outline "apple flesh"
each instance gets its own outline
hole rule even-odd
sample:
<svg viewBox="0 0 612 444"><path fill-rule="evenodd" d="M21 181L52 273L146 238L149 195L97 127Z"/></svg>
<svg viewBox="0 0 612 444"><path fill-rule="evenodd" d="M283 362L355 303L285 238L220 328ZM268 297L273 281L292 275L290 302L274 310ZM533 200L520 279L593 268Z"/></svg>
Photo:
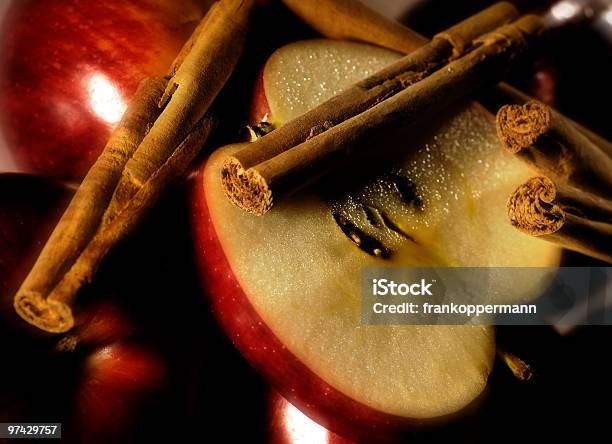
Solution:
<svg viewBox="0 0 612 444"><path fill-rule="evenodd" d="M220 171L223 160L235 147L222 148L212 155L198 177L194 195L194 222L198 255L206 289L222 325L248 360L268 378L284 397L329 429L350 437L391 437L407 428L439 424L475 402L486 386L496 350L493 328L460 326L368 326L359 324L359 288L361 268L371 266L543 266L557 264L560 251L551 245L518 233L505 221L504 209L507 194L530 173L521 163L502 154L491 119L478 108L468 106L440 124L434 137L394 140L398 146L387 170L375 175L364 174L348 189L338 178L327 179L327 191L312 186L279 203L264 217L249 216L229 203L220 186ZM391 52L361 44L318 40L294 43L276 51L264 67L263 90L269 109L269 118L276 126L293 118L399 57ZM359 247L345 231L344 221L363 236L377 240L390 253L385 259ZM532 296L529 287L501 281L494 283L497 291L507 291L510 299ZM374 225L363 208L372 207L388 222Z"/></svg>
<svg viewBox="0 0 612 444"><path fill-rule="evenodd" d="M4 21L0 43L0 124L9 149L21 170L64 179L81 178L97 158L140 81L145 77L164 75L178 51L202 16L210 0L189 0L178 2L170 0L142 0L137 2L128 0L30 0L13 2Z"/></svg>

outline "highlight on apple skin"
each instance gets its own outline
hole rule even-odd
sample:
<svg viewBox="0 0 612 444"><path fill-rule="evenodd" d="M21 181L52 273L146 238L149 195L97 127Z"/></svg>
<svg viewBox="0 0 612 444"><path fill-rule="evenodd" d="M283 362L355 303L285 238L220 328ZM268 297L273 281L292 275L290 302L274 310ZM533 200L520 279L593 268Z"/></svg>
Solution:
<svg viewBox="0 0 612 444"><path fill-rule="evenodd" d="M269 427L268 432L268 440L269 444L355 444L355 442L342 437L326 429L311 419L290 403L275 391L270 389L268 404Z"/></svg>
<svg viewBox="0 0 612 444"><path fill-rule="evenodd" d="M4 20L0 37L0 128L19 170L64 179L79 179L84 175L100 153L140 81L147 76L163 76L181 47L213 0L145 0L136 2L128 0L13 0Z"/></svg>

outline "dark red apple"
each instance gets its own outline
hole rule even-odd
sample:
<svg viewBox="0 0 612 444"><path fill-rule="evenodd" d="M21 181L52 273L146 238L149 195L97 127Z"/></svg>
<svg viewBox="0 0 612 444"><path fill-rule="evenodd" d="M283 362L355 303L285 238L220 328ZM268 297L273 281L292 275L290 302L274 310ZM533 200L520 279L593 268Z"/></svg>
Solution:
<svg viewBox="0 0 612 444"><path fill-rule="evenodd" d="M241 442L264 435L267 427L265 386L260 376L248 366L218 327L201 293L193 257L186 192L183 188L170 190L137 231L111 254L90 285L80 294L75 307L76 325L66 338L42 336L28 329L29 325L16 315L12 305L12 298L73 191L56 181L23 174L0 174L0 348L8 356L0 367L0 422L50 421L63 422L63 443L176 442L188 442L196 432L207 439L221 430L229 442ZM198 424L198 429L184 428L184 424ZM224 427L238 423L241 427Z"/></svg>
<svg viewBox="0 0 612 444"><path fill-rule="evenodd" d="M135 341L124 333L133 329L123 316L117 316L118 308L109 303L104 303L84 312L84 318L96 318L95 324L83 325L61 340L54 349L50 340L20 338L14 330L3 337L2 342L11 341L17 350L13 359L5 363L1 376L8 379L10 387L2 387L2 394L11 396L0 408L0 417L13 422L48 418L63 423L63 437L69 442L97 443L114 442L125 442L125 437L137 435L133 423L141 417L140 411L149 399L164 391L167 364L161 355L140 341ZM15 403L21 406L16 412L10 409ZM8 352L12 347L2 347Z"/></svg>
<svg viewBox="0 0 612 444"><path fill-rule="evenodd" d="M119 120L138 83L145 77L163 75L212 0L104 0L21 0L13 2L3 23L0 39L0 124L9 149L21 170L64 179L80 178L85 174L104 146L113 127Z"/></svg>
<svg viewBox="0 0 612 444"><path fill-rule="evenodd" d="M75 416L79 419L82 432L83 442L106 442L110 439L119 437L128 430L135 415L142 406L142 400L149 398L164 385L165 365L160 357L138 345L125 344L118 342L98 349L86 358L81 381L76 390Z"/></svg>
<svg viewBox="0 0 612 444"><path fill-rule="evenodd" d="M159 319L153 306L150 313L137 313L120 298L123 285L130 285L127 279L113 289L111 285L98 280L97 285L105 298L94 302L82 301L77 311L76 327L64 337L42 335L17 318L12 305L12 297L71 194L71 190L55 181L22 174L0 174L0 336L0 348L8 355L0 369L0 419L8 421L54 421L64 423L63 436L68 442L124 442L143 433L136 425L144 418L169 416L164 403L158 403L145 416L142 411L153 397L165 396L178 402L184 400L181 383L169 388L174 381L184 379L187 385L190 379L184 376L201 368L194 364L188 351L168 353L168 348L176 346L177 341L170 333L166 343L157 340L142 318L148 316ZM169 328L182 338L185 331ZM173 360L180 360L183 367L175 368ZM181 411L174 403L170 412ZM120 297L109 298L114 293ZM176 394L168 395L174 389Z"/></svg>
<svg viewBox="0 0 612 444"><path fill-rule="evenodd" d="M78 315L76 321L76 329L78 333L79 346L98 347L107 345L131 336L134 332L135 328L134 324L118 306L107 301L103 300L96 303L84 313Z"/></svg>
<svg viewBox="0 0 612 444"><path fill-rule="evenodd" d="M514 231L505 220L506 195L530 173L519 161L505 156L498 144L492 119L479 108L469 107L438 123L435 138L398 138L392 168L373 174L356 173L350 188L336 178L328 178L325 189L310 187L279 203L262 218L242 213L225 198L220 183L221 164L234 147L222 148L212 155L196 180L193 201L193 222L202 281L220 322L243 355L295 406L329 430L354 439L398 438L408 430L423 430L470 413L485 389L496 349L492 328L459 326L369 326L359 324L359 285L362 266L542 266L558 264L559 249ZM255 112L267 111L270 122L279 126L337 93L341 89L400 57L395 53L361 44L318 40L291 44L278 50L267 62L257 96L268 102L254 104ZM494 281L496 291L511 300L534 296L528 285ZM391 253L386 259L367 250L367 242L355 242L355 236L374 240Z"/></svg>

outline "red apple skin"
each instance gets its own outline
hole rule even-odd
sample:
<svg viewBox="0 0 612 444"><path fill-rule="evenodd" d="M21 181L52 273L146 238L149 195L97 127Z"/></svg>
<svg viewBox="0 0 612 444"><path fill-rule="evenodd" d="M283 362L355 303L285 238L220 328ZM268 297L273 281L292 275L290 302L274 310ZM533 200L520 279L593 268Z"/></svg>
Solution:
<svg viewBox="0 0 612 444"><path fill-rule="evenodd" d="M356 444L356 442L347 439L325 429L302 414L296 412L297 409L277 392L272 390L269 395L269 425L268 444L301 444L305 442L312 444Z"/></svg>
<svg viewBox="0 0 612 444"><path fill-rule="evenodd" d="M351 439L373 441L394 441L405 438L415 432L422 434L434 431L443 431L445 424L453 425L459 417L463 418L475 412L483 396L476 399L459 413L423 420L399 417L375 410L343 394L314 373L291 352L265 323L252 305L233 272L224 252L211 219L207 204L204 182L205 164L195 178L192 195L192 221L195 243L195 253L203 288L210 299L211 306L220 324L237 348L256 370L260 372L279 393L308 416L331 431Z"/></svg>
<svg viewBox="0 0 612 444"><path fill-rule="evenodd" d="M163 384L165 373L164 361L150 351L145 350L141 346L117 342L98 349L86 358L81 382L75 393L77 399L75 413L82 431L81 442L106 442L110 439L118 439L129 429L130 423L144 397L158 390Z"/></svg>
<svg viewBox="0 0 612 444"><path fill-rule="evenodd" d="M91 348L103 346L117 342L131 336L135 331L135 327L133 323L117 305L107 300L103 300L94 304L94 306L82 313L77 314L75 322L75 338L78 342L77 347L84 347Z"/></svg>
<svg viewBox="0 0 612 444"><path fill-rule="evenodd" d="M249 121L253 124L257 124L266 119L268 122L272 122L272 113L265 92L263 70L262 68L253 87L253 92L251 100L252 105L250 110Z"/></svg>
<svg viewBox="0 0 612 444"><path fill-rule="evenodd" d="M119 306L109 300L103 300L96 303L78 316L76 328L66 337L74 338L75 350L64 353L76 353L81 360L79 382L74 391L73 417L78 422L81 442L93 443L123 440L145 399L153 393L160 393L165 385L167 372L165 360L158 354L142 343L129 342L136 329L132 321Z"/></svg>
<svg viewBox="0 0 612 444"><path fill-rule="evenodd" d="M81 178L99 155L120 115L123 108L132 96L139 82L145 77L164 75L175 56L203 14L205 6L213 0L189 0L177 2L169 0L21 0L13 2L4 21L0 43L0 125L8 146L20 170L63 179ZM105 80L107 87L116 90L117 100L103 105L104 113L92 103L92 78ZM97 93L103 101L108 95L103 91Z"/></svg>
<svg viewBox="0 0 612 444"><path fill-rule="evenodd" d="M0 368L0 420L11 422L37 419L64 423L64 437L70 442L118 442L134 431L133 421L141 416L141 410L151 396L166 393L168 376L170 372L168 358L146 334L134 337L137 329L131 314L117 300L103 299L78 308L75 328L64 338L44 335L32 328L16 315L12 306L12 297L25 276L72 192L57 181L24 174L0 174L0 348L9 357Z"/></svg>
<svg viewBox="0 0 612 444"><path fill-rule="evenodd" d="M141 227L96 277L91 293L83 294L75 311L74 348L58 347L58 336L42 336L14 313L12 299L74 190L56 181L31 175L0 173L0 349L7 357L0 366L0 422L60 422L64 424L62 443L81 443L188 442L195 432L184 424L199 424L198 433L208 436L222 424L232 424L231 442L245 442L264 435L267 425L265 387L259 376L247 366L217 326L201 296L191 254L192 242L189 236L186 195L174 193L164 199ZM181 296L182 303L173 308L164 298L170 291ZM181 233L164 240L159 238L167 232ZM170 322L160 326L162 315ZM152 282L144 282L152 274Z"/></svg>

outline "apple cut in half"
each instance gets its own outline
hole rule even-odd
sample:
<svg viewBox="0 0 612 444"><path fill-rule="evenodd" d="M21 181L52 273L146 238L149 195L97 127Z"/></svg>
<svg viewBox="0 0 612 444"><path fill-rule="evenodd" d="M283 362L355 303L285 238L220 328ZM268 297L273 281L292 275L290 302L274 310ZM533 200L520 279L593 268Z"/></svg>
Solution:
<svg viewBox="0 0 612 444"><path fill-rule="evenodd" d="M502 153L491 116L474 104L443 116L425 136L415 136L389 137L382 165L354 172L351 182L341 179L342 171L281 201L266 216L252 216L233 206L221 191L220 172L224 159L235 147L223 147L212 155L197 179L193 201L197 254L205 287L220 322L246 358L269 379L280 392L305 413L335 432L353 437L395 436L399 431L441 423L474 404L486 386L495 356L494 328L481 326L373 326L360 324L360 269L371 266L549 266L558 264L560 252L556 247L518 232L506 222L505 206L508 193L531 174L522 163ZM324 40L297 42L276 50L266 64L253 108L263 111L274 125L281 125L401 57L396 53L364 44ZM495 282L497 293L507 288L508 299L517 300L534 297L532 286L502 281Z"/></svg>

